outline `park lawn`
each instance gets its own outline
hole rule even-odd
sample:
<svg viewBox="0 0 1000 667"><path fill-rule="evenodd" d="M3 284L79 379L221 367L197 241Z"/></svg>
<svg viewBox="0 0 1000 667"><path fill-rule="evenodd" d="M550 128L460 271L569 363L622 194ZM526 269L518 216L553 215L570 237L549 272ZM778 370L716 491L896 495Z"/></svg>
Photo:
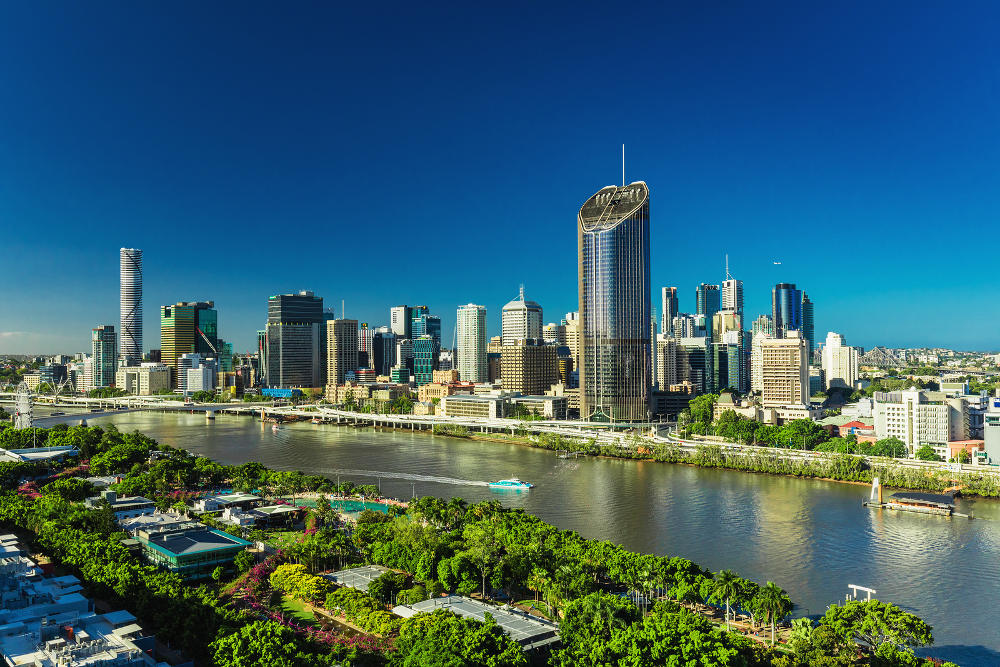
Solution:
<svg viewBox="0 0 1000 667"><path fill-rule="evenodd" d="M311 606L288 595L283 595L281 606L283 612L292 616L299 621L311 625L316 624L314 615Z"/></svg>

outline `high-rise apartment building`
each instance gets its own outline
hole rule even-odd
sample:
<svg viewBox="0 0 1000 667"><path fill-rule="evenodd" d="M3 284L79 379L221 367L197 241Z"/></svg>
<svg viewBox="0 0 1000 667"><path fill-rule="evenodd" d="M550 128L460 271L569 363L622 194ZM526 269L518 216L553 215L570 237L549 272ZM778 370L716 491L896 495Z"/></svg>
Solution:
<svg viewBox="0 0 1000 667"><path fill-rule="evenodd" d="M860 356L856 347L848 347L846 339L840 334L831 331L826 334L826 343L823 347L823 373L826 378L826 388L840 387L851 389L858 380L858 360Z"/></svg>
<svg viewBox="0 0 1000 667"><path fill-rule="evenodd" d="M574 367L578 369L580 365L581 329L581 322L577 311L566 313L565 317L566 339L566 343L570 350L571 355L573 359Z"/></svg>
<svg viewBox="0 0 1000 667"><path fill-rule="evenodd" d="M721 298L719 286L701 283L696 289L696 314L705 316L708 335L711 335L711 331L712 321L715 313L721 309Z"/></svg>
<svg viewBox="0 0 1000 667"><path fill-rule="evenodd" d="M143 250L130 248L120 248L120 333L121 339L119 349L124 365L132 366L137 365L142 361L143 347L143 338L142 334L143 322L142 303L143 289L142 266Z"/></svg>
<svg viewBox="0 0 1000 667"><path fill-rule="evenodd" d="M92 345L93 377L92 387L104 387L113 386L115 381L117 358L117 343L114 325L102 325L92 329Z"/></svg>
<svg viewBox="0 0 1000 667"><path fill-rule="evenodd" d="M761 403L764 408L777 408L791 406L809 405L809 376L806 341L799 331L787 331L785 338L760 337L761 357Z"/></svg>
<svg viewBox="0 0 1000 667"><path fill-rule="evenodd" d="M310 291L301 291L297 293L270 296L268 300L268 316L265 336L266 354L266 386L283 388L302 387L321 387L324 383L326 370L325 366L326 334L322 298L316 296Z"/></svg>
<svg viewBox="0 0 1000 667"><path fill-rule="evenodd" d="M578 214L579 310L581 322L580 389L581 416L585 419L619 421L644 420L649 417L652 368L650 332L649 191L646 183L636 182L626 186L609 186L601 189L584 203Z"/></svg>
<svg viewBox="0 0 1000 667"><path fill-rule="evenodd" d="M183 354L198 353L205 357L218 358L219 353L217 312L212 301L205 302L182 302L169 306L160 306L161 330L161 362L172 369L173 386L177 386L178 361Z"/></svg>
<svg viewBox="0 0 1000 667"><path fill-rule="evenodd" d="M727 333L736 331L737 332L742 331L742 317L737 311L722 310L714 314L711 330L712 343L721 343Z"/></svg>
<svg viewBox="0 0 1000 667"><path fill-rule="evenodd" d="M673 320L679 313L679 302L676 287L663 287L661 297L661 320L660 333L670 333L672 330Z"/></svg>
<svg viewBox="0 0 1000 667"><path fill-rule="evenodd" d="M353 319L342 319L328 319L326 323L327 339L327 369L326 380L328 396L339 386L344 384L349 375L353 375L358 370L358 321Z"/></svg>
<svg viewBox="0 0 1000 667"><path fill-rule="evenodd" d="M542 339L542 331L543 313L542 308L538 303L525 299L524 289L522 285L518 297L503 306L501 315L502 323L502 337L503 345L511 345L522 339Z"/></svg>
<svg viewBox="0 0 1000 667"><path fill-rule="evenodd" d="M458 307L457 314L456 345L455 353L457 357L455 366L462 381L469 381L478 383L487 381L487 348L486 310L485 306L470 304Z"/></svg>
<svg viewBox="0 0 1000 667"><path fill-rule="evenodd" d="M669 333L659 333L656 338L656 347L655 362L657 366L657 382L660 391L666 391L672 386L677 384L676 358L677 342Z"/></svg>
<svg viewBox="0 0 1000 667"><path fill-rule="evenodd" d="M411 307L404 305L400 305L390 308L390 328L393 334L399 339L410 339L412 335L412 316Z"/></svg>
<svg viewBox="0 0 1000 667"><path fill-rule="evenodd" d="M515 344L501 346L501 383L504 390L529 395L542 395L559 381L557 346L547 344L541 339L519 339Z"/></svg>

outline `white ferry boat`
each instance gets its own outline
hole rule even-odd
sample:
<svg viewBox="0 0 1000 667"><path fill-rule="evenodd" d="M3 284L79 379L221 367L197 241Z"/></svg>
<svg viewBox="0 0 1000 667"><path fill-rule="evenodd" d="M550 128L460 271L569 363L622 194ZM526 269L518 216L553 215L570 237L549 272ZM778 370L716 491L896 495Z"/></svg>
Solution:
<svg viewBox="0 0 1000 667"><path fill-rule="evenodd" d="M490 488L508 489L517 489L517 490L533 488L533 484L526 482L515 477L512 478L488 482Z"/></svg>

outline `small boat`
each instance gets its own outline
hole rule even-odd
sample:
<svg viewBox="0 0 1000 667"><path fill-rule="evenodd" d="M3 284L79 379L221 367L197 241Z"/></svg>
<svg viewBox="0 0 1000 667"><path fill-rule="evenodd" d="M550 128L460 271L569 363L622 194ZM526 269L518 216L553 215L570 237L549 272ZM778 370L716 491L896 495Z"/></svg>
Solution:
<svg viewBox="0 0 1000 667"><path fill-rule="evenodd" d="M273 432L278 432L280 428L277 424L272 424L272 428L271 426Z"/></svg>
<svg viewBox="0 0 1000 667"><path fill-rule="evenodd" d="M494 481L489 482L488 486L491 488L510 489L517 489L517 490L534 488L533 484L526 482L515 477L512 478Z"/></svg>

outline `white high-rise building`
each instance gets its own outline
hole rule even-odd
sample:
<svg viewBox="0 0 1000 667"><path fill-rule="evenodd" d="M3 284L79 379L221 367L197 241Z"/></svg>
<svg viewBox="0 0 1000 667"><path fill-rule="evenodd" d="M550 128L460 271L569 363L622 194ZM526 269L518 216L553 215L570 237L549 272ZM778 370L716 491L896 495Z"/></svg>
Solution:
<svg viewBox="0 0 1000 667"><path fill-rule="evenodd" d="M847 346L843 335L833 332L828 332L825 344L822 350L822 367L825 375L827 388L837 387L852 388L859 377L858 369L859 355L857 348Z"/></svg>
<svg viewBox="0 0 1000 667"><path fill-rule="evenodd" d="M967 440L969 435L969 414L967 401L961 397L949 397L940 392L928 392L914 388L897 392L875 392L874 397L874 417L876 438L897 437L906 444L911 456L923 445L932 445L940 455L948 456L947 445L948 441Z"/></svg>
<svg viewBox="0 0 1000 667"><path fill-rule="evenodd" d="M542 339L542 332L543 312L541 307L537 302L525 300L524 289L522 285L518 298L507 303L502 310L502 345L515 345L519 339Z"/></svg>
<svg viewBox="0 0 1000 667"><path fill-rule="evenodd" d="M667 333L660 333L655 338L655 359L657 383L660 391L667 391L670 386L677 384L676 354L677 340Z"/></svg>
<svg viewBox="0 0 1000 667"><path fill-rule="evenodd" d="M785 338L760 338L761 405L766 408L779 408L791 406L809 405L809 376L806 341L797 330L788 331Z"/></svg>
<svg viewBox="0 0 1000 667"><path fill-rule="evenodd" d="M142 249L120 248L120 337L119 352L125 365L132 366L141 363L143 350L142 329L143 329L142 298L143 283L142 278L142 261L143 253Z"/></svg>
<svg viewBox="0 0 1000 667"><path fill-rule="evenodd" d="M458 308L457 313L456 344L455 352L457 359L455 367L459 373L459 378L463 381L474 382L478 383L487 381L487 352L486 309L484 305L468 304Z"/></svg>

